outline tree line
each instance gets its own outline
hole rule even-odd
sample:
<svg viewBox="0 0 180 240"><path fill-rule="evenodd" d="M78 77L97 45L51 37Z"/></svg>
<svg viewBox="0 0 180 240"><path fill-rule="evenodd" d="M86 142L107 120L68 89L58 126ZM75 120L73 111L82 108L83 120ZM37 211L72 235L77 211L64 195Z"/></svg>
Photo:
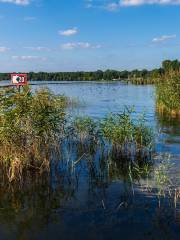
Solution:
<svg viewBox="0 0 180 240"><path fill-rule="evenodd" d="M29 72L28 75L30 80L43 81L48 81L46 80L53 81L91 81L95 80L99 81L106 80L104 81L119 80L127 80L131 82L139 84L154 83L164 76L167 72L178 73L180 72L180 61L176 60L172 61L170 60L166 60L162 62L162 66L161 67L156 69L150 70L145 69L141 70L136 69L131 71L123 70L125 71L109 70L109 69L104 71L100 70L95 71L91 71L85 72L87 71L69 72L39 72L37 73L33 72ZM10 78L10 73L0 73L0 80L9 80Z"/></svg>

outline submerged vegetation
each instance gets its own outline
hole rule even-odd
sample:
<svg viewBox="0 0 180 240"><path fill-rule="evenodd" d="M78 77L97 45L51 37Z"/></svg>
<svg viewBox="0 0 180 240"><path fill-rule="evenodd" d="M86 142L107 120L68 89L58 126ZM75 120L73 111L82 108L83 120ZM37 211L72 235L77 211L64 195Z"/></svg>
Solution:
<svg viewBox="0 0 180 240"><path fill-rule="evenodd" d="M102 225L106 235L107 226L124 226L129 222L135 221L139 222L139 211L141 215L140 230L144 222L148 227L148 232L154 228L154 221L160 232L162 228L162 220L165 227L179 222L180 187L171 174L173 166L169 155L155 153L154 146L155 137L152 129L148 126L144 114L137 117L133 109L124 107L124 111L114 114L109 114L103 119L94 119L90 117L70 117L71 101L67 97L55 95L47 89L41 89L33 93L27 87L19 93L16 89L1 89L0 96L0 219L1 225L7 226L8 236L12 233L12 238L25 238L48 235L40 235L42 231L51 225L57 225L59 233L58 238L66 237L69 232L69 226L72 225L73 232L81 232L87 229L86 236L90 228L85 228L84 222L90 224L93 229L97 229L97 224ZM112 238L112 231L110 231L109 238ZM168 232L163 232L164 237ZM157 230L154 238L156 239Z"/></svg>
<svg viewBox="0 0 180 240"><path fill-rule="evenodd" d="M143 118L138 121L133 121L132 111L127 109L121 114L110 115L103 120L96 121L88 117L79 117L73 120L67 114L67 108L70 100L64 96L55 95L47 89L41 89L32 94L29 88L25 88L20 94L16 89L3 89L0 94L0 121L1 125L0 132L0 161L1 167L7 174L9 181L20 180L27 171L42 173L49 172L51 163L58 159L63 159L63 152L69 148L73 150L75 156L80 156L84 154L96 154L98 150L101 155L105 154L107 158L109 157L129 159L128 161L136 161L136 159L151 159L153 137L151 129L147 127Z"/></svg>
<svg viewBox="0 0 180 240"><path fill-rule="evenodd" d="M123 112L118 114L110 114L105 118L101 120L95 120L89 117L82 117L72 118L66 113L71 100L64 96L55 95L47 89L41 89L32 94L29 88L25 88L20 94L16 89L5 89L1 90L0 100L1 104L0 109L0 176L3 182L11 184L19 182L25 186L30 183L30 179L37 182L45 181L49 182L53 178L56 185L58 181L73 192L73 188L78 185L81 169L83 169L83 173L88 176L89 184L93 186L104 186L115 180L123 179L129 183L132 189L132 194L134 194L135 183L140 183L143 179L142 188L149 192L157 194L160 202L162 196L170 196L176 204L180 196L179 189L174 187L169 179L168 172L170 165L162 161L159 165L154 167L154 161L153 157L154 147L154 135L152 130L146 123L144 115L140 115L138 119L134 119L134 110L126 107ZM151 183L153 176L155 185Z"/></svg>

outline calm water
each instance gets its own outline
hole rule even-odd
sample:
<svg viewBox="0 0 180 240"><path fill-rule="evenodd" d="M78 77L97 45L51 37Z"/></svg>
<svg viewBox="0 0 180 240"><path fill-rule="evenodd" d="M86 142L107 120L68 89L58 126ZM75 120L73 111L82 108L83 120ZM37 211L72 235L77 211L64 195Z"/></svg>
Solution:
<svg viewBox="0 0 180 240"><path fill-rule="evenodd" d="M83 173L79 172L79 180L69 183L67 178L62 185L56 184L57 180L52 173L50 182L45 180L39 183L38 179L34 178L34 184L30 186L27 182L23 187L16 186L12 189L8 189L1 182L0 199L0 239L91 239L180 239L180 206L175 207L166 199L161 202L160 207L156 196L141 189L139 185L136 183L133 190L131 185L122 174L112 174L106 179L100 180L94 177L95 174L90 176L82 165ZM154 86L139 86L127 85L117 82L113 83L81 82L63 82L56 84L49 84L45 81L43 86L47 86L53 91L58 94L62 94L77 99L81 102L80 107L74 110L72 114L81 115L88 115L94 118L102 118L110 112L121 112L125 106L134 106L136 112L135 116L145 112L147 121L155 130L156 134L156 150L158 154L163 153L171 153L171 161L174 165L172 171L172 178L176 177L180 184L180 122L178 121L159 116L155 112ZM34 90L41 86L33 86ZM7 81L0 84L7 84Z"/></svg>

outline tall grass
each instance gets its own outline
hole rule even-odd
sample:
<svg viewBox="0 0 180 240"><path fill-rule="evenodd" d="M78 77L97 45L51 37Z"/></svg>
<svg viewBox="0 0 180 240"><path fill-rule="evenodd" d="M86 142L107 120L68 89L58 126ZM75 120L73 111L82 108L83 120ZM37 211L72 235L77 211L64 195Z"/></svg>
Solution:
<svg viewBox="0 0 180 240"><path fill-rule="evenodd" d="M64 132L65 118L65 110L67 103L66 97L62 96L56 96L47 89L42 89L34 93L36 94L31 94L29 88L25 88L21 93L14 89L5 89L0 92L0 147L0 162L7 170L10 182L17 176L21 177L25 168L27 169L31 168L35 170L36 168L40 171L49 170L50 156L50 152L58 143Z"/></svg>
<svg viewBox="0 0 180 240"><path fill-rule="evenodd" d="M161 81L160 75L159 77L155 77L152 76L148 77L144 78L146 77L140 77L130 78L130 80L128 80L131 84L138 85L153 85Z"/></svg>
<svg viewBox="0 0 180 240"><path fill-rule="evenodd" d="M158 112L162 113L167 113L174 117L179 116L180 116L180 77L177 75L166 75L164 79L164 81L159 82L156 86L156 103Z"/></svg>
<svg viewBox="0 0 180 240"><path fill-rule="evenodd" d="M32 94L29 88L25 88L20 93L15 89L2 89L0 94L0 164L3 171L7 175L10 182L22 179L27 172L49 173L52 165L57 160L56 165L57 169L61 165L64 171L75 168L74 167L84 154L90 156L88 163L91 168L96 169L96 159L101 158L104 165L110 164L109 159L127 162L137 162L135 161L146 162L151 157L153 142L153 136L151 128L146 126L145 119L141 116L136 122L133 118L133 111L129 109L125 109L123 113L119 114L114 114L108 115L105 119L96 121L89 117L79 117L73 120L67 116L66 109L69 104L69 100L64 96L55 95L47 89L41 89Z"/></svg>
<svg viewBox="0 0 180 240"><path fill-rule="evenodd" d="M102 121L101 125L102 131L104 138L111 142L111 143L116 149L120 149L119 148L123 151L131 153L133 152L136 153L140 151L147 150L151 150L153 141L152 142L153 137L153 133L151 128L147 126L146 126L144 117L142 116L139 117L138 121L133 120L132 114L133 110L129 109L125 109L123 113L121 114L116 114L110 115Z"/></svg>

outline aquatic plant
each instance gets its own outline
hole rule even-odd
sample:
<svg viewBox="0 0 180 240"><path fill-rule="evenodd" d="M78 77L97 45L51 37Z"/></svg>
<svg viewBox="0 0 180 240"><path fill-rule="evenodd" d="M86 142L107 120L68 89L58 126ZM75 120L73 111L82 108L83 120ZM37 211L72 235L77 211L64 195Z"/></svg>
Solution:
<svg viewBox="0 0 180 240"><path fill-rule="evenodd" d="M155 185L158 191L158 196L165 195L167 191L170 194L172 184L171 180L169 176L169 172L172 166L171 162L170 161L170 156L167 157L169 158L165 158L155 167L154 172L154 179Z"/></svg>
<svg viewBox="0 0 180 240"><path fill-rule="evenodd" d="M105 167L110 163L109 159L119 159L120 155L122 161L133 162L137 160L141 163L151 158L152 147L153 143L153 138L152 129L146 126L144 116L140 116L138 120L133 120L133 110L126 108L122 114L112 114L108 116L103 120L94 120L89 117L78 117L73 120L67 114L67 108L70 102L68 98L64 96L55 95L47 89L41 89L32 94L29 88L25 88L20 93L15 89L2 89L0 93L0 159L0 164L10 181L21 179L25 175L27 171L43 173L45 172L49 173L51 168L50 164L57 160L57 167L61 165L63 173L76 165L75 162L85 154L89 156L87 163L91 168L96 169L98 156L102 157L101 166Z"/></svg>
<svg viewBox="0 0 180 240"><path fill-rule="evenodd" d="M67 98L63 96L56 96L47 89L42 89L37 91L33 94L31 93L29 88L25 88L20 94L16 89L3 89L0 93L0 127L0 162L6 169L10 181L14 180L18 175L18 179L22 176L24 168L31 168L40 171L44 171L49 169L50 155L51 150L57 146L64 133L65 117L65 109L67 105Z"/></svg>
<svg viewBox="0 0 180 240"><path fill-rule="evenodd" d="M97 139L99 130L97 122L90 117L86 116L84 117L76 117L74 121L73 122L74 132L79 138L82 143L86 138L93 139L95 141Z"/></svg>
<svg viewBox="0 0 180 240"><path fill-rule="evenodd" d="M179 75L173 74L168 74L164 77L164 81L159 82L156 86L156 104L158 112L163 113L161 114L167 113L174 117L179 116L180 116L180 79Z"/></svg>
<svg viewBox="0 0 180 240"><path fill-rule="evenodd" d="M161 81L161 79L160 75L156 76L153 76L153 74L147 77L132 77L127 81L130 82L131 84L138 85L153 85Z"/></svg>
<svg viewBox="0 0 180 240"><path fill-rule="evenodd" d="M176 177L173 177L171 173L172 170L174 165L173 165L170 154L164 153L166 154L159 154L157 155L153 165L145 164L141 169L137 164L137 167L133 168L133 172L137 173L141 173L139 178L140 182L139 182L142 188L147 194L151 193L157 196L158 201L159 203L159 207L161 206L161 202L165 200L166 199L168 199L171 204L176 208L177 204L180 200L180 190L179 181L177 181ZM132 184L136 182L136 178L133 177Z"/></svg>
<svg viewBox="0 0 180 240"><path fill-rule="evenodd" d="M132 115L134 111L135 110L126 108L122 114L111 114L101 122L101 128L103 137L109 141L112 145L115 150L118 151L122 152L127 155L130 155L135 156L139 151L142 154L147 151L147 152L152 150L153 142L153 133L152 129L148 126L146 126L144 117L140 116L138 120L138 121L133 120L133 116Z"/></svg>

